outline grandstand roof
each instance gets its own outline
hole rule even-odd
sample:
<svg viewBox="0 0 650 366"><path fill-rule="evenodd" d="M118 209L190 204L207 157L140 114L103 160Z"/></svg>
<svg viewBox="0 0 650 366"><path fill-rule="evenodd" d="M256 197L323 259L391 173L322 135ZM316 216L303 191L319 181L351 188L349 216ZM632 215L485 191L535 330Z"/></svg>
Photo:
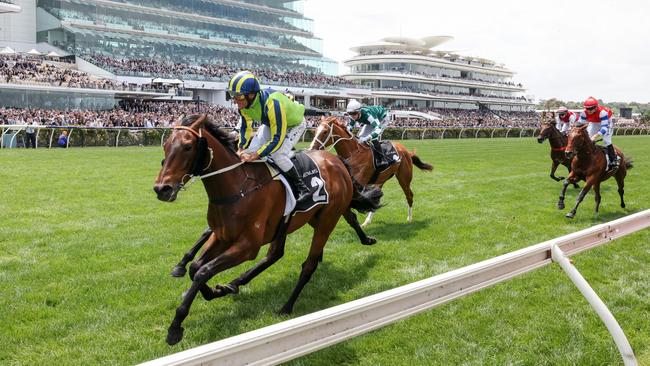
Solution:
<svg viewBox="0 0 650 366"><path fill-rule="evenodd" d="M422 38L415 38L399 36L393 36L384 38L377 42L374 42L350 48L353 52L360 53L371 50L375 51L379 50L394 51L401 51L420 52L426 54L430 53L432 48L453 39L451 36L430 36Z"/></svg>

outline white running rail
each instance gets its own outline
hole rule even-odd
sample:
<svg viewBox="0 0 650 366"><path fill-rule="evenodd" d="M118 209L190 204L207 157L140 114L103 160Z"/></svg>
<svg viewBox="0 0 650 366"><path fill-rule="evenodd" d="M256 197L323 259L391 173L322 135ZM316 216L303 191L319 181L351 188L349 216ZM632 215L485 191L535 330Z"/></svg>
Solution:
<svg viewBox="0 0 650 366"><path fill-rule="evenodd" d="M141 365L267 365L278 364L316 351L422 312L444 303L549 264L552 260L551 248L555 244L565 255L572 255L650 226L650 209L632 215L551 240L410 284L266 327L147 362Z"/></svg>

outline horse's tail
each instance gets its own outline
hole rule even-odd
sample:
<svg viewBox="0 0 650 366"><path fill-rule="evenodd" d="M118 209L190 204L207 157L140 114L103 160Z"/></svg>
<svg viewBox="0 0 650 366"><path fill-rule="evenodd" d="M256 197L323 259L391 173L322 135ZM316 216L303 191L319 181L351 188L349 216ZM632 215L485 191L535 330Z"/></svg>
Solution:
<svg viewBox="0 0 650 366"><path fill-rule="evenodd" d="M379 203L384 193L378 188L369 186L355 191L351 202L350 207L360 212L373 212L377 210L383 206Z"/></svg>
<svg viewBox="0 0 650 366"><path fill-rule="evenodd" d="M360 212L366 212L375 211L382 207L380 203L383 193L380 188L372 187L365 187L355 180L350 167L346 160L339 156L339 158L343 163L351 177L354 191L350 207Z"/></svg>
<svg viewBox="0 0 650 366"><path fill-rule="evenodd" d="M434 169L433 165L426 163L425 163L416 155L416 151L415 148L411 154L411 158L413 162L413 164L422 170L431 171Z"/></svg>
<svg viewBox="0 0 650 366"><path fill-rule="evenodd" d="M627 170L632 169L633 167L633 160L630 158L626 158L625 161L625 166Z"/></svg>

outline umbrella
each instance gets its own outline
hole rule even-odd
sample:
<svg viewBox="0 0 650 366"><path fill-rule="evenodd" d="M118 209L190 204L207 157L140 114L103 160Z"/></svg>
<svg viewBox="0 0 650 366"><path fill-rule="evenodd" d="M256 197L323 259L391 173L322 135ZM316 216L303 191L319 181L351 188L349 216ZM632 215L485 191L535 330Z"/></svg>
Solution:
<svg viewBox="0 0 650 366"><path fill-rule="evenodd" d="M9 47L6 47L1 50L0 49L0 54L7 55L12 54L16 54L16 53L13 49Z"/></svg>
<svg viewBox="0 0 650 366"><path fill-rule="evenodd" d="M54 51L52 51L48 53L47 56L50 57L62 57L59 54Z"/></svg>
<svg viewBox="0 0 650 366"><path fill-rule="evenodd" d="M31 49L31 50L27 52L27 54L34 55L34 56L38 56L42 55L42 53L35 49Z"/></svg>

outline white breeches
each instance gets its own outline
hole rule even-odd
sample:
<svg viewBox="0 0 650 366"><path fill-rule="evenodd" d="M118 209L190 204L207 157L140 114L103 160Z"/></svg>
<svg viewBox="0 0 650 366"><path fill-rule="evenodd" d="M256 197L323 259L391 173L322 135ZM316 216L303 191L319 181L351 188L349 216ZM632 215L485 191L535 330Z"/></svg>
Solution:
<svg viewBox="0 0 650 366"><path fill-rule="evenodd" d="M371 134L374 130L374 129L371 125L367 124L360 129L360 130L358 134L358 138L363 138ZM381 131L378 136L377 139L381 139L381 134L386 127L389 121L388 120L388 116L381 121L380 126Z"/></svg>
<svg viewBox="0 0 650 366"><path fill-rule="evenodd" d="M304 119L300 124L287 130L286 135L280 147L274 152L269 155L270 159L274 161L277 166L284 172L290 170L293 166L293 165L290 159L293 155L292 149L299 140L306 128L306 123ZM256 151L272 138L270 128L265 125L261 125L258 129L249 146L246 150L246 152L254 152Z"/></svg>
<svg viewBox="0 0 650 366"><path fill-rule="evenodd" d="M602 137L604 146L608 146L612 144L612 139L613 127L611 123L611 121L609 125L608 132L604 135ZM598 123L589 123L587 129L588 135L591 137L596 134L600 129L602 124Z"/></svg>

